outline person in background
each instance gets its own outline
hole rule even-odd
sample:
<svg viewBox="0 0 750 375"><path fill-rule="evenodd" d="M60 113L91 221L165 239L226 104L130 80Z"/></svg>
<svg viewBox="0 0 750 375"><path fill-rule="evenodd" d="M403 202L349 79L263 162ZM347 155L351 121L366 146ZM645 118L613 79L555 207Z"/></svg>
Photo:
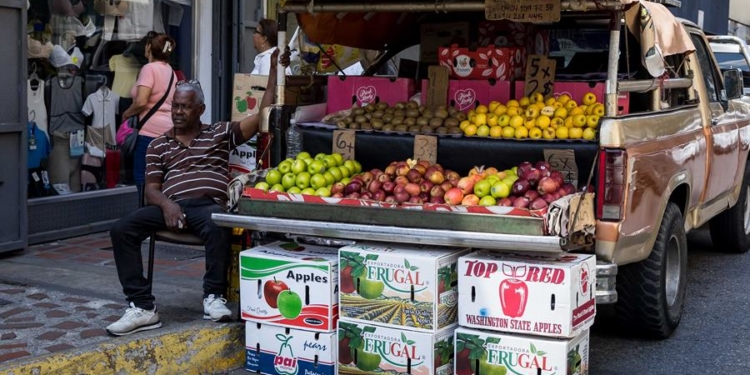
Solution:
<svg viewBox="0 0 750 375"><path fill-rule="evenodd" d="M271 62L271 54L277 50L277 26L276 21L268 19L262 19L258 24L253 34L253 40L254 46L258 53L255 58L254 63L254 68L250 75L268 75L270 70Z"/></svg>
<svg viewBox="0 0 750 375"><path fill-rule="evenodd" d="M228 286L227 274L231 253L231 229L220 227L212 220L212 214L225 212L229 179L228 164L231 150L246 142L258 132L260 121L260 112L237 122L220 122L212 125L202 124L200 118L205 110L204 96L198 81L179 81L171 107L171 115L174 126L148 145L145 196L148 204L116 222L110 232L118 276L129 306L122 318L105 328L110 334L118 336L161 327L159 315L155 306L150 282L143 276L141 242L153 232L168 229L176 232L184 230L194 233L205 242L206 256L206 272L203 279L203 318L215 321L231 321L231 312L226 306L225 292ZM261 101L261 110L271 104L276 90L276 63L270 69L266 90ZM289 65L289 54L287 50L279 60L284 67ZM278 55L275 51L269 59L275 62Z"/></svg>
<svg viewBox="0 0 750 375"><path fill-rule="evenodd" d="M145 182L146 150L150 142L163 134L172 127L171 108L175 90L176 76L172 81L172 87L168 88L170 80L175 73L168 62L169 57L176 47L175 41L166 34L160 34L152 31L145 36L145 54L148 59L148 63L142 67L137 80L130 91L134 102L123 114L123 120L136 115L141 119L167 94L166 99L158 110L144 123L139 122L140 129L133 164L133 177L140 192Z"/></svg>

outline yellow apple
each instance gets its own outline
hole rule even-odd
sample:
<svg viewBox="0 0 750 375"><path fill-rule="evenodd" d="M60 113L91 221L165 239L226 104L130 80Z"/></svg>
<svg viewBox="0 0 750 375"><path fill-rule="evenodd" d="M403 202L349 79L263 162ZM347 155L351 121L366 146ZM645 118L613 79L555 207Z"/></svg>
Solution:
<svg viewBox="0 0 750 375"><path fill-rule="evenodd" d="M506 114L501 114L503 115L500 115L497 122L498 126L501 126L504 127L509 125L511 117L510 116Z"/></svg>
<svg viewBox="0 0 750 375"><path fill-rule="evenodd" d="M559 139L568 139L569 135L569 128L565 127L560 127L556 129L556 138Z"/></svg>
<svg viewBox="0 0 750 375"><path fill-rule="evenodd" d="M570 99L565 103L564 107L570 111L572 109L577 107L578 105L574 100Z"/></svg>
<svg viewBox="0 0 750 375"><path fill-rule="evenodd" d="M558 101L553 97L551 97L545 101L545 105L550 106L554 106L554 104Z"/></svg>
<svg viewBox="0 0 750 375"><path fill-rule="evenodd" d="M574 127L573 126L573 116L568 116L564 121L564 126L568 128Z"/></svg>
<svg viewBox="0 0 750 375"><path fill-rule="evenodd" d="M542 129L541 129L537 127L534 127L529 130L529 138L534 139L541 139L542 137Z"/></svg>
<svg viewBox="0 0 750 375"><path fill-rule="evenodd" d="M543 138L545 139L552 140L550 139L555 139L556 135L556 131L552 126L542 130Z"/></svg>
<svg viewBox="0 0 750 375"><path fill-rule="evenodd" d="M478 126L486 125L487 123L487 115L484 113L480 113L476 115L475 115L473 123L477 125Z"/></svg>
<svg viewBox="0 0 750 375"><path fill-rule="evenodd" d="M498 126L492 126L489 131L489 133L490 137L495 138L501 138L502 134L502 127Z"/></svg>
<svg viewBox="0 0 750 375"><path fill-rule="evenodd" d="M571 109L568 109L568 116L573 116L581 114L584 114L584 112L582 108L580 107L575 107Z"/></svg>
<svg viewBox="0 0 750 375"><path fill-rule="evenodd" d="M578 114L578 115L573 116L573 127L581 128L585 126L586 124L586 116L582 114Z"/></svg>
<svg viewBox="0 0 750 375"><path fill-rule="evenodd" d="M523 111L519 106L508 106L507 109L507 115L512 116L520 115L524 112Z"/></svg>
<svg viewBox="0 0 750 375"><path fill-rule="evenodd" d="M588 115L586 121L586 125L590 128L595 128L597 127L599 123L600 117L596 115Z"/></svg>
<svg viewBox="0 0 750 375"><path fill-rule="evenodd" d="M555 112L556 108L552 106L545 106L541 111L540 113L543 115L550 117L553 117Z"/></svg>
<svg viewBox="0 0 750 375"><path fill-rule="evenodd" d="M569 138L572 139L582 139L583 131L583 129L582 128L574 127L569 130Z"/></svg>
<svg viewBox="0 0 750 375"><path fill-rule="evenodd" d="M540 93L536 92L538 93L531 94L533 95L530 98L530 102L533 103L537 103L541 102L544 103L544 96Z"/></svg>
<svg viewBox="0 0 750 375"><path fill-rule="evenodd" d="M488 105L488 110L490 113L494 113L495 109L502 103L492 100Z"/></svg>
<svg viewBox="0 0 750 375"><path fill-rule="evenodd" d="M502 128L502 134L503 138L514 138L515 136L515 128L514 128L510 126L507 126Z"/></svg>
<svg viewBox="0 0 750 375"><path fill-rule="evenodd" d="M518 139L524 139L528 137L528 129L524 127L519 127L515 129L515 138Z"/></svg>
<svg viewBox="0 0 750 375"><path fill-rule="evenodd" d="M603 104L601 103L596 103L594 106L593 114L597 115L598 116L604 116L605 112L605 108Z"/></svg>
<svg viewBox="0 0 750 375"><path fill-rule="evenodd" d="M530 101L529 97L524 96L518 101L519 105L519 106L523 107L527 107L530 103Z"/></svg>
<svg viewBox="0 0 750 375"><path fill-rule="evenodd" d="M489 126L485 125L482 125L477 128L477 132L476 135L481 137L485 137L489 135L490 130Z"/></svg>
<svg viewBox="0 0 750 375"><path fill-rule="evenodd" d="M542 129L546 128L550 125L551 121L549 117L545 115L540 115L536 120L536 126L537 126Z"/></svg>
<svg viewBox="0 0 750 375"><path fill-rule="evenodd" d="M484 114L488 113L488 109L487 106L480 104L481 105L477 106L476 111L478 114Z"/></svg>
<svg viewBox="0 0 750 375"><path fill-rule="evenodd" d="M560 107L562 108L556 108L553 114L553 117L564 119L565 118L568 116L568 112L567 109Z"/></svg>
<svg viewBox="0 0 750 375"><path fill-rule="evenodd" d="M557 98L557 102L558 102L564 105L569 101L571 100L571 97L567 94L562 94Z"/></svg>
<svg viewBox="0 0 750 375"><path fill-rule="evenodd" d="M494 126L496 126L498 123L498 116L493 113L491 113L487 115L487 125L491 127Z"/></svg>
<svg viewBox="0 0 750 375"><path fill-rule="evenodd" d="M474 124L469 124L464 130L464 134L468 136L473 136L477 134L478 127Z"/></svg>
<svg viewBox="0 0 750 375"><path fill-rule="evenodd" d="M519 115L515 115L511 117L510 122L510 126L514 128L517 128L522 126L524 122L524 118Z"/></svg>
<svg viewBox="0 0 750 375"><path fill-rule="evenodd" d="M530 106L526 109L525 114L526 118L530 118L534 119L536 118L540 115L540 111L538 107L534 106Z"/></svg>
<svg viewBox="0 0 750 375"><path fill-rule="evenodd" d="M519 101L515 100L516 99L511 99L506 103L506 107L511 107L511 106L515 107L519 107L520 105Z"/></svg>
<svg viewBox="0 0 750 375"><path fill-rule="evenodd" d="M564 123L565 120L561 119L563 118L556 117L551 120L550 125L551 128L556 128L565 126Z"/></svg>
<svg viewBox="0 0 750 375"><path fill-rule="evenodd" d="M526 118L524 122L524 126L528 129L530 129L536 126L536 120L535 118L527 117Z"/></svg>
<svg viewBox="0 0 750 375"><path fill-rule="evenodd" d="M589 105L593 104L597 102L597 98L596 95L590 92L587 93L583 95L582 101L585 105Z"/></svg>
<svg viewBox="0 0 750 375"><path fill-rule="evenodd" d="M585 128L583 132L583 139L588 140L594 140L596 136L596 133L594 129L592 128Z"/></svg>
<svg viewBox="0 0 750 375"><path fill-rule="evenodd" d="M500 116L501 116L507 112L507 108L505 105L499 104L495 109L493 112L495 115Z"/></svg>

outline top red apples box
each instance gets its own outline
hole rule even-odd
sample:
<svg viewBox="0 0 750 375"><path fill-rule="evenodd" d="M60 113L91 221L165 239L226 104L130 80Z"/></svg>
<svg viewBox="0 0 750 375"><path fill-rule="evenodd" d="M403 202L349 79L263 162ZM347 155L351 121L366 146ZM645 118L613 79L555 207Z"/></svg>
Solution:
<svg viewBox="0 0 750 375"><path fill-rule="evenodd" d="M325 332L335 330L338 317L338 249L290 242L275 242L240 252L240 299L242 319L267 324Z"/></svg>
<svg viewBox="0 0 750 375"><path fill-rule="evenodd" d="M340 311L341 317L364 322L369 322L423 332L436 332L440 329L455 323L458 306L456 263L459 257L467 253L470 249L445 248L429 246L375 243L360 243L341 248L339 254L340 276Z"/></svg>
<svg viewBox="0 0 750 375"><path fill-rule="evenodd" d="M485 47L479 47L474 50L467 48L461 48L454 44L450 48L443 47L439 48L439 59L440 65L448 67L452 78L459 79L495 79L501 81L506 81L515 77L516 67L520 65L526 50L522 47L497 47L492 45Z"/></svg>
<svg viewBox="0 0 750 375"><path fill-rule="evenodd" d="M543 336L571 338L577 335L590 327L593 323L596 311L595 291L596 275L595 255L567 253L548 255L497 252L483 250L459 258L459 325L467 327Z"/></svg>
<svg viewBox="0 0 750 375"><path fill-rule="evenodd" d="M408 102L415 92L415 84L413 79L403 78L370 77L352 76L343 76L333 75L328 77L328 90L327 113L332 113L351 108L354 104L361 106L383 102L387 103L392 106L399 102Z"/></svg>

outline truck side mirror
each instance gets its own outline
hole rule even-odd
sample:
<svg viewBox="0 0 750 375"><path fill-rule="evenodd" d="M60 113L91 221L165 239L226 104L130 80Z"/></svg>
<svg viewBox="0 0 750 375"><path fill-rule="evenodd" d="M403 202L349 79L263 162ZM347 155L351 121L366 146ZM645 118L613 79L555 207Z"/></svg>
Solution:
<svg viewBox="0 0 750 375"><path fill-rule="evenodd" d="M742 73L740 69L731 69L723 72L723 76L727 100L738 99L743 95L744 87Z"/></svg>

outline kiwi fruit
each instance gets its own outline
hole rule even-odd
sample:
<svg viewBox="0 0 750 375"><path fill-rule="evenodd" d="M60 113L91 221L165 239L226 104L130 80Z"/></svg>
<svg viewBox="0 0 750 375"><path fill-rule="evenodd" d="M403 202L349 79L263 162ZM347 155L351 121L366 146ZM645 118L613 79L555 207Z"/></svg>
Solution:
<svg viewBox="0 0 750 375"><path fill-rule="evenodd" d="M437 109L434 113L435 117L443 119L445 119L449 117L449 114L447 110L443 109Z"/></svg>
<svg viewBox="0 0 750 375"><path fill-rule="evenodd" d="M393 106L398 110L404 110L406 107L406 103L402 102L398 102Z"/></svg>
<svg viewBox="0 0 750 375"><path fill-rule="evenodd" d="M427 118L430 119L431 119L436 116L434 116L434 112L430 109L426 109L424 110L426 111L422 112L422 116Z"/></svg>
<svg viewBox="0 0 750 375"><path fill-rule="evenodd" d="M449 129L446 127L439 127L435 130L437 134L444 135L448 134Z"/></svg>
<svg viewBox="0 0 750 375"><path fill-rule="evenodd" d="M398 125L394 127L394 130L397 132L406 132L408 128L404 125Z"/></svg>
<svg viewBox="0 0 750 375"><path fill-rule="evenodd" d="M349 129L357 130L361 129L361 124L356 122L349 125Z"/></svg>
<svg viewBox="0 0 750 375"><path fill-rule="evenodd" d="M416 120L416 124L420 126L422 126L429 125L429 121L427 118L419 116Z"/></svg>
<svg viewBox="0 0 750 375"><path fill-rule="evenodd" d="M457 119L453 117L450 117L444 120L444 126L447 127L457 127L460 125L460 121Z"/></svg>
<svg viewBox="0 0 750 375"><path fill-rule="evenodd" d="M408 127L408 132L413 133L411 134L416 134L420 132L420 127L416 125L415 125Z"/></svg>
<svg viewBox="0 0 750 375"><path fill-rule="evenodd" d="M391 123L394 117L391 113L385 113L382 117L383 122L386 123Z"/></svg>
<svg viewBox="0 0 750 375"><path fill-rule="evenodd" d="M448 134L462 134L462 130L460 128L456 127L452 127L448 129Z"/></svg>
<svg viewBox="0 0 750 375"><path fill-rule="evenodd" d="M364 115L368 120L368 121L372 119L373 117L372 118L372 113L367 113Z"/></svg>
<svg viewBox="0 0 750 375"><path fill-rule="evenodd" d="M379 111L383 111L388 108L388 104L384 102L381 102L376 104L376 109Z"/></svg>
<svg viewBox="0 0 750 375"><path fill-rule="evenodd" d="M369 120L363 115L359 115L355 117L355 119L354 123L361 124L366 122Z"/></svg>
<svg viewBox="0 0 750 375"><path fill-rule="evenodd" d="M419 108L419 104L415 101L410 101L406 104L406 108L412 109L416 109Z"/></svg>
<svg viewBox="0 0 750 375"><path fill-rule="evenodd" d="M420 115L418 110L414 109L407 109L406 112L406 117L411 118L416 118Z"/></svg>
<svg viewBox="0 0 750 375"><path fill-rule="evenodd" d="M455 116L458 112L458 110L453 107L449 107L448 110L447 110L450 116Z"/></svg>
<svg viewBox="0 0 750 375"><path fill-rule="evenodd" d="M394 128L395 126L391 124L385 124L387 125L383 125L382 129L380 129L380 130L388 132L394 131Z"/></svg>
<svg viewBox="0 0 750 375"><path fill-rule="evenodd" d="M352 114L356 116L363 115L365 114L365 110L361 108L356 108L352 110Z"/></svg>
<svg viewBox="0 0 750 375"><path fill-rule="evenodd" d="M416 124L416 118L411 117L407 117L404 121L404 125L409 126L415 126Z"/></svg>
<svg viewBox="0 0 750 375"><path fill-rule="evenodd" d="M388 107L390 108L386 108L383 112L386 114L393 114L396 110L396 108L394 107Z"/></svg>
<svg viewBox="0 0 750 375"><path fill-rule="evenodd" d="M373 119L371 122L372 128L378 130L382 129L384 125L383 121L380 119Z"/></svg>
<svg viewBox="0 0 750 375"><path fill-rule="evenodd" d="M429 126L432 128L437 128L443 126L443 120L439 118L435 117L436 118L432 118L429 122Z"/></svg>
<svg viewBox="0 0 750 375"><path fill-rule="evenodd" d="M375 111L376 109L376 104L372 103L364 107L365 111L371 113Z"/></svg>
<svg viewBox="0 0 750 375"><path fill-rule="evenodd" d="M459 119L459 122L466 120L468 118L466 114L462 112L458 112L455 116L458 121Z"/></svg>
<svg viewBox="0 0 750 375"><path fill-rule="evenodd" d="M365 123L361 125L361 130L366 130L370 131L373 130L373 125L372 127L371 123Z"/></svg>
<svg viewBox="0 0 750 375"><path fill-rule="evenodd" d="M374 112L371 115L373 119L379 119L383 117L385 113L379 110Z"/></svg>
<svg viewBox="0 0 750 375"><path fill-rule="evenodd" d="M346 122L342 121L337 121L336 124L337 127L341 129L345 129L349 126L348 125Z"/></svg>
<svg viewBox="0 0 750 375"><path fill-rule="evenodd" d="M397 117L393 117L390 123L394 125L403 125L405 120L404 117L400 116L395 116Z"/></svg>
<svg viewBox="0 0 750 375"><path fill-rule="evenodd" d="M406 111L402 109L398 109L394 112L394 116L397 117L406 117Z"/></svg>
<svg viewBox="0 0 750 375"><path fill-rule="evenodd" d="M428 108L425 106L419 106L418 109L420 113L424 113L424 111Z"/></svg>
<svg viewBox="0 0 750 375"><path fill-rule="evenodd" d="M427 126L421 126L420 129L420 133L427 134L431 134L433 133L433 129L431 127Z"/></svg>

